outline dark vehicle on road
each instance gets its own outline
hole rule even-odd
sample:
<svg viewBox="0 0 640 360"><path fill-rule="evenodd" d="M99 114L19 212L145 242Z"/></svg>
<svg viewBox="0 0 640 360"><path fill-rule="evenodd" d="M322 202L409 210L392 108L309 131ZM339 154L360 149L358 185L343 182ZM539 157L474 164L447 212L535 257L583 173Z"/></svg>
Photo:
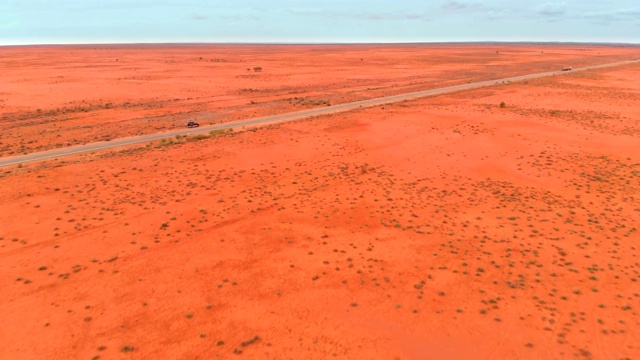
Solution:
<svg viewBox="0 0 640 360"><path fill-rule="evenodd" d="M572 69L572 67L566 67L562 68L562 71L571 71Z"/></svg>
<svg viewBox="0 0 640 360"><path fill-rule="evenodd" d="M198 123L194 121L189 121L187 125L188 128L192 128L199 127L199 123Z"/></svg>

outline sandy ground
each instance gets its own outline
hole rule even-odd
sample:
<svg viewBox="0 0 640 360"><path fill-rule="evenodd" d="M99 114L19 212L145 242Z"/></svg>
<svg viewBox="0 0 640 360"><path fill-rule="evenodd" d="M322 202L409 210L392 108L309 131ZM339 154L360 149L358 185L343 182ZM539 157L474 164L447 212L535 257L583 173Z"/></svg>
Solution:
<svg viewBox="0 0 640 360"><path fill-rule="evenodd" d="M68 46L2 47L0 53L0 156L10 156L61 147L179 128L183 128L190 119L205 124L214 124L378 97L516 75L557 70L567 66L578 67L638 58L638 47L618 47L498 45L470 46L448 45L373 45L345 46L333 45L229 46L88 45Z"/></svg>
<svg viewBox="0 0 640 360"><path fill-rule="evenodd" d="M517 359L637 359L640 352L640 262L638 258L640 206L640 64L512 84L376 108L197 141L184 140L4 169L0 174L0 318L0 358L146 359L151 358L200 359L223 358L315 359Z"/></svg>

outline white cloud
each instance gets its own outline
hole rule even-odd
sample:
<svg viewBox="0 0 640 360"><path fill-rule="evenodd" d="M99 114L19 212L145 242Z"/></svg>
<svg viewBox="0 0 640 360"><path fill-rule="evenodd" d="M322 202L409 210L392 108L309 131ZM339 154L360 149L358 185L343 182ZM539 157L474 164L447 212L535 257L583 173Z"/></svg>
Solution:
<svg viewBox="0 0 640 360"><path fill-rule="evenodd" d="M480 3L474 1L454 0L448 0L443 3L442 8L443 10L455 12L460 11L479 9L485 7Z"/></svg>
<svg viewBox="0 0 640 360"><path fill-rule="evenodd" d="M539 6L537 10L537 14L542 15L548 17L558 17L566 14L567 10L566 4L564 2L556 3L551 2L547 2Z"/></svg>
<svg viewBox="0 0 640 360"><path fill-rule="evenodd" d="M623 21L632 20L636 20L640 19L640 7L636 7L632 8L610 9L607 10L584 12L581 17L602 22Z"/></svg>

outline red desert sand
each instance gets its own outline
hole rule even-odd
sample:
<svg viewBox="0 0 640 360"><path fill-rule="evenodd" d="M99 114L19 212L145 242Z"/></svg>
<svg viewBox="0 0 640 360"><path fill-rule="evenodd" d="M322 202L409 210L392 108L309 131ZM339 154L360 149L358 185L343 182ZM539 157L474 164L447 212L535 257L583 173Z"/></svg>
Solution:
<svg viewBox="0 0 640 360"><path fill-rule="evenodd" d="M244 131L184 138L0 169L0 319L0 359L207 359L218 358L313 359L638 359L640 344L640 63L508 84ZM640 49L632 47L490 45L317 46L98 46L1 48L1 156L7 156L74 144L183 127L189 119L210 124L493 78L640 58Z"/></svg>

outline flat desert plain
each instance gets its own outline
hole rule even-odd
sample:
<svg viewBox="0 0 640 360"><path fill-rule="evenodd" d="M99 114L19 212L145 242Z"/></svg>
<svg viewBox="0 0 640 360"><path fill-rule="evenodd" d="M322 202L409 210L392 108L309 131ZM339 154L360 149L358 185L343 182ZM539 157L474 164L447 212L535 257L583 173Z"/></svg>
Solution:
<svg viewBox="0 0 640 360"><path fill-rule="evenodd" d="M501 85L204 138L190 137L0 169L0 359L209 359L216 358L313 359L639 359L640 339L640 63ZM413 46L213 46L138 48L47 47L2 49L2 143L4 156L56 146L181 127L188 118L215 123L458 83L638 58L638 47L417 45Z"/></svg>
<svg viewBox="0 0 640 360"><path fill-rule="evenodd" d="M574 68L639 58L639 47L619 47L495 45L466 46L444 45L420 45L322 45L239 46L235 45L107 45L4 47L0 53L0 158L50 149L183 128L190 119L206 125L334 105L378 97L531 73L555 71L567 66Z"/></svg>

